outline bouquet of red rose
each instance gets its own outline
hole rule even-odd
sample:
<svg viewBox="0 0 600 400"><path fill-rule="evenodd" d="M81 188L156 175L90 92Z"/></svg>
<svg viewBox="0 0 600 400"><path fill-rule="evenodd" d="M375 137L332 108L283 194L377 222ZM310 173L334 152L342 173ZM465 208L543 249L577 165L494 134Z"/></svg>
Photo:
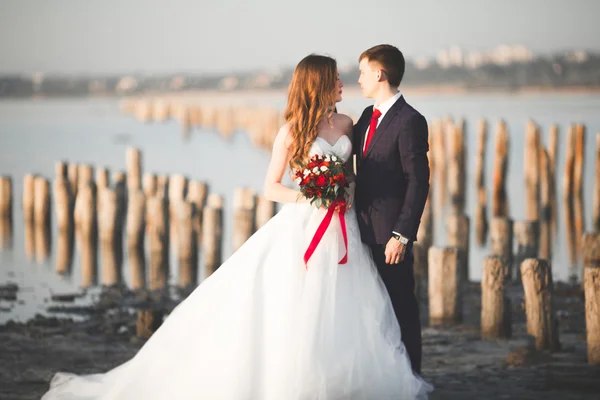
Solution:
<svg viewBox="0 0 600 400"><path fill-rule="evenodd" d="M344 265L347 261L347 242L346 225L344 216L346 209L345 190L349 185L346 180L346 174L345 165L342 159L338 156L332 153L322 155L315 154L303 168L297 170L295 174L295 181L300 185L300 191L306 198L310 200L310 204L320 208L322 207L327 209L327 213L318 228L304 256L304 260L306 265L322 238L332 219L334 212L337 211L339 215L341 229L346 249L346 253L339 263Z"/></svg>
<svg viewBox="0 0 600 400"><path fill-rule="evenodd" d="M346 180L345 164L340 157L332 153L322 155L315 154L303 168L298 170L295 175L295 180L299 184L301 193L310 200L310 204L319 208L323 207L328 208L334 203L344 203L345 189L349 186Z"/></svg>

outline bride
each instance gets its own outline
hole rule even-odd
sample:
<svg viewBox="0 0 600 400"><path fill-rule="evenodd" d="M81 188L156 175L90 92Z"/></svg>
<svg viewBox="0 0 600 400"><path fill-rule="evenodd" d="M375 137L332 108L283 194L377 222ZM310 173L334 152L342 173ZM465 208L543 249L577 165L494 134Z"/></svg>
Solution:
<svg viewBox="0 0 600 400"><path fill-rule="evenodd" d="M277 134L265 183L265 196L271 200L285 204L273 218L257 232L213 274L202 282L189 297L178 305L155 333L132 359L108 372L82 376L66 373L56 373L43 400L123 399L286 400L349 400L424 399L433 388L412 372L409 360L401 339L401 332L388 295L366 246L361 242L355 212L351 208L346 214L347 246L347 263L338 264L346 253L340 222L335 217L306 265L303 256L327 210L314 207L297 190L281 185L288 166L293 170L314 154L334 153L347 162L352 153L351 139L352 119L332 111L341 98L343 84L339 78L335 59L310 54L297 65L289 89L284 125ZM353 195L351 186L347 195L349 204Z"/></svg>

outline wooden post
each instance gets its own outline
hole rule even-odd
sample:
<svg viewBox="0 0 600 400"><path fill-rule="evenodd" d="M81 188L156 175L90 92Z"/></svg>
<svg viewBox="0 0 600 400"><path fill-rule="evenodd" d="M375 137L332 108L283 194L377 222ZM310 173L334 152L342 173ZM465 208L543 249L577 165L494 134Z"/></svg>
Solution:
<svg viewBox="0 0 600 400"><path fill-rule="evenodd" d="M163 317L164 317L162 311L158 310L140 310L137 315L136 328L136 336L141 338L148 339L152 336L152 334L158 330L162 323Z"/></svg>
<svg viewBox="0 0 600 400"><path fill-rule="evenodd" d="M475 227L477 245L482 246L486 243L488 230L487 209L487 194L485 184L485 152L487 140L487 124L485 120L480 120L478 126L477 157L475 173L475 179L477 198L477 204L475 212Z"/></svg>
<svg viewBox="0 0 600 400"><path fill-rule="evenodd" d="M203 211L202 226L202 243L205 260L205 276L208 277L218 268L221 263L221 254L223 207L223 199L218 195L212 194L207 197L207 204Z"/></svg>
<svg viewBox="0 0 600 400"><path fill-rule="evenodd" d="M595 182L593 198L593 228L595 232L600 232L600 133L597 133L596 138L596 161L595 178Z"/></svg>
<svg viewBox="0 0 600 400"><path fill-rule="evenodd" d="M516 221L514 224L514 238L517 245L517 249L514 260L516 265L521 265L525 259L536 258L539 252L539 223L536 221ZM520 280L520 274L516 274L516 279Z"/></svg>
<svg viewBox="0 0 600 400"><path fill-rule="evenodd" d="M136 191L141 189L141 176L142 172L141 157L141 153L139 149L128 147L126 151L127 180L128 191Z"/></svg>
<svg viewBox="0 0 600 400"><path fill-rule="evenodd" d="M504 121L500 121L497 125L497 130L495 144L495 152L494 169L492 195L492 215L495 217L508 217L508 201L506 189L506 176L508 161L509 141L507 129L506 125Z"/></svg>
<svg viewBox="0 0 600 400"><path fill-rule="evenodd" d="M246 241L252 234L254 230L254 210L255 206L254 193L251 189L237 188L234 193L234 203L233 246L233 252L237 251Z"/></svg>
<svg viewBox="0 0 600 400"><path fill-rule="evenodd" d="M13 217L12 219L13 211L13 197L12 180L10 176L0 177L0 249L7 249L12 248L12 227Z"/></svg>
<svg viewBox="0 0 600 400"><path fill-rule="evenodd" d="M168 200L169 188L169 177L165 175L161 175L157 177L157 189L156 196Z"/></svg>
<svg viewBox="0 0 600 400"><path fill-rule="evenodd" d="M583 185L584 165L585 143L585 128L582 124L578 124L575 129L575 154L573 168L573 214L575 235L574 236L574 241L576 260L577 264L580 260L580 254L577 250L581 248L581 240L586 228L585 227L585 223L583 199Z"/></svg>
<svg viewBox="0 0 600 400"><path fill-rule="evenodd" d="M75 218L78 232L77 237L80 242L82 271L82 287L88 287L94 285L96 281L97 271L97 229L96 206L96 193L94 184L89 184L78 188L78 195L75 204Z"/></svg>
<svg viewBox="0 0 600 400"><path fill-rule="evenodd" d="M481 288L482 292L481 297L482 301L481 318L481 329L482 337L486 339L509 338L512 332L511 325L511 316L510 299L506 296L505 289L505 271L507 268L502 257L498 256L488 256L484 260Z"/></svg>
<svg viewBox="0 0 600 400"><path fill-rule="evenodd" d="M36 177L34 181L34 221L37 226L45 226L49 225L50 211L50 186L48 180L42 177Z"/></svg>
<svg viewBox="0 0 600 400"><path fill-rule="evenodd" d="M429 284L428 288L429 300L429 309L430 325L433 326L460 322L462 317L461 278L459 268L460 257L459 256L459 249L453 248L441 248L431 247L428 254L429 260L429 271L428 276Z"/></svg>
<svg viewBox="0 0 600 400"><path fill-rule="evenodd" d="M34 231L35 255L37 263L41 264L46 262L50 255L51 243L51 232L49 224L34 224Z"/></svg>
<svg viewBox="0 0 600 400"><path fill-rule="evenodd" d="M428 274L428 252L433 243L433 231L434 227L433 220L433 209L432 200L433 198L431 188L426 202L417 234L417 241L413 244L414 265L415 287L415 292L418 297L425 297L427 294L424 289L426 287Z"/></svg>
<svg viewBox="0 0 600 400"><path fill-rule="evenodd" d="M75 198L77 194L78 184L79 179L78 177L78 173L79 169L77 164L68 164L67 169L68 180L70 185L70 191L72 194L73 198Z"/></svg>
<svg viewBox="0 0 600 400"><path fill-rule="evenodd" d="M535 338L536 348L541 349L558 350L560 346L559 343L557 322L554 314L553 293L553 283L550 263L546 260L536 259L526 259L520 266L525 297L525 304L527 320L527 333L531 335Z"/></svg>
<svg viewBox="0 0 600 400"><path fill-rule="evenodd" d="M185 176L181 175L172 175L169 177L168 194L169 214L169 224L170 238L172 245L176 246L177 240L177 231L176 224L170 223L171 221L175 220L175 215L174 204L184 201L186 196L186 192L187 180Z"/></svg>
<svg viewBox="0 0 600 400"><path fill-rule="evenodd" d="M461 278L464 282L468 282L469 278L469 239L470 233L469 218L465 215L447 215L446 220L447 242L448 246L460 249L459 272Z"/></svg>
<svg viewBox="0 0 600 400"><path fill-rule="evenodd" d="M132 290L138 290L144 288L146 279L145 274L144 236L145 232L146 198L141 191L133 191L129 193L129 198L127 214L127 243L129 262L131 273Z"/></svg>
<svg viewBox="0 0 600 400"><path fill-rule="evenodd" d="M7 176L0 176L0 219L12 219L12 206L13 196L12 181L11 177Z"/></svg>
<svg viewBox="0 0 600 400"><path fill-rule="evenodd" d="M58 228L58 235L56 259L56 272L60 274L67 274L71 268L73 253L74 225L73 217L74 211L74 200L71 191L71 186L67 178L58 176L53 183L54 205Z"/></svg>
<svg viewBox="0 0 600 400"><path fill-rule="evenodd" d="M35 243L34 226L33 221L27 222L27 220L24 224L24 248L26 256L28 261L33 261L35 258Z"/></svg>
<svg viewBox="0 0 600 400"><path fill-rule="evenodd" d="M143 178L143 193L144 193L146 197L151 197L156 196L157 192L157 178L155 174L149 173L144 173Z"/></svg>
<svg viewBox="0 0 600 400"><path fill-rule="evenodd" d="M59 178L68 179L68 164L65 162L60 161L55 163L55 172L56 178Z"/></svg>
<svg viewBox="0 0 600 400"><path fill-rule="evenodd" d="M587 347L587 353L588 363L597 365L600 364L600 232L584 234L582 241L584 272L583 278L584 284Z"/></svg>
<svg viewBox="0 0 600 400"><path fill-rule="evenodd" d="M512 251L513 243L513 220L506 218L492 218L490 226L490 236L491 242L490 255L494 255L501 256L504 260L503 264L506 268L505 273L505 278L511 280L513 275L513 255Z"/></svg>
<svg viewBox="0 0 600 400"><path fill-rule="evenodd" d="M79 164L78 167L78 172L77 174L78 180L77 182L78 188L89 185L90 183L94 183L94 187L96 188L94 177L94 169L92 165L86 164Z"/></svg>
<svg viewBox="0 0 600 400"><path fill-rule="evenodd" d="M539 257L543 259L550 260L552 259L552 245L553 241L552 228L552 203L551 196L552 191L551 172L549 164L548 155L545 149L541 146L540 151L540 198L541 202L539 234Z"/></svg>
<svg viewBox="0 0 600 400"><path fill-rule="evenodd" d="M98 168L96 171L96 185L99 191L104 188L108 188L110 185L109 171L105 168Z"/></svg>
<svg viewBox="0 0 600 400"><path fill-rule="evenodd" d="M169 258L168 211L165 199L157 197L147 198L147 218L150 247L150 278L149 285L151 290L166 289L167 285L169 262Z"/></svg>
<svg viewBox="0 0 600 400"><path fill-rule="evenodd" d="M573 126L570 126L567 134L566 153L566 160L563 178L563 197L565 225L565 238L569 256L570 268L570 275L571 279L575 279L577 275L577 263L575 231L575 226L573 204L573 182L575 155L575 130Z"/></svg>
<svg viewBox="0 0 600 400"><path fill-rule="evenodd" d="M528 220L539 220L540 214L539 210L540 178L539 168L540 164L539 157L540 139L539 130L533 121L528 121L526 131L525 156L525 172L526 202L526 216Z"/></svg>
<svg viewBox="0 0 600 400"><path fill-rule="evenodd" d="M102 255L102 283L107 286L111 286L121 282L121 277L119 261L117 255L117 223L119 216L119 209L117 192L108 188L98 190L99 203L103 205L98 211L98 224Z"/></svg>
<svg viewBox="0 0 600 400"><path fill-rule="evenodd" d="M446 198L446 175L444 171L446 171L445 137L441 120L434 120L432 126L433 144L432 153L433 163L435 167L437 178L435 184L435 190L437 199L436 206L437 214L440 214L445 204Z"/></svg>
<svg viewBox="0 0 600 400"><path fill-rule="evenodd" d="M24 219L26 223L33 223L34 219L34 198L35 200L34 188L35 176L30 174L24 175L24 181L22 201L23 213Z"/></svg>
<svg viewBox="0 0 600 400"><path fill-rule="evenodd" d="M178 248L179 272L179 287L183 289L194 288L198 282L198 233L195 229L194 223L195 219L196 209L194 204L186 201L180 201L174 205L175 222L177 226Z"/></svg>
<svg viewBox="0 0 600 400"><path fill-rule="evenodd" d="M266 224L275 214L275 203L267 199L263 195L258 195L256 201L256 207L255 224L257 230Z"/></svg>
<svg viewBox="0 0 600 400"><path fill-rule="evenodd" d="M554 123L550 128L547 151L549 174L548 176L549 184L550 212L551 226L552 238L557 233L557 211L558 210L557 201L556 179L557 175L556 170L556 162L558 153L558 128Z"/></svg>
<svg viewBox="0 0 600 400"><path fill-rule="evenodd" d="M460 214L464 213L465 201L465 162L464 135L463 130L464 123L461 119L449 133L450 147L450 156L447 173L452 210L452 214Z"/></svg>
<svg viewBox="0 0 600 400"><path fill-rule="evenodd" d="M199 247L201 245L202 219L203 210L207 195L207 185L196 180L190 180L188 183L187 201L195 205L195 212L193 217L194 221L194 229L197 233L198 243Z"/></svg>

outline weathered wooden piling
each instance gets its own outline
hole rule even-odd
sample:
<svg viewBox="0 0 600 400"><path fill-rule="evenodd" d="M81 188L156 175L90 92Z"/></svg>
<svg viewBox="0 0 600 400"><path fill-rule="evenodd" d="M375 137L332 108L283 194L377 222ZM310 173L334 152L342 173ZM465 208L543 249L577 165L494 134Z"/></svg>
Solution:
<svg viewBox="0 0 600 400"><path fill-rule="evenodd" d="M165 175L159 175L157 178L157 187L156 196L168 200L169 188L169 176Z"/></svg>
<svg viewBox="0 0 600 400"><path fill-rule="evenodd" d="M147 199L146 205L147 209L146 216L147 214L148 233L150 248L150 269L149 286L151 290L165 289L167 285L169 262L169 243L168 220L168 214L167 205L164 198L152 197Z"/></svg>
<svg viewBox="0 0 600 400"><path fill-rule="evenodd" d="M102 284L109 286L117 284L121 282L121 273L118 257L119 249L117 247L121 245L117 227L119 216L120 218L118 197L116 191L109 188L105 188L98 191L99 202L103 205L98 211L98 224L102 258Z"/></svg>
<svg viewBox="0 0 600 400"><path fill-rule="evenodd" d="M142 182L143 192L144 193L146 197L152 197L157 195L157 184L158 184L156 175L151 173L144 173Z"/></svg>
<svg viewBox="0 0 600 400"><path fill-rule="evenodd" d="M457 248L460 250L459 254L460 258L458 267L460 276L464 283L469 281L469 242L470 230L469 217L463 214L464 215L448 215L446 219L447 245L450 247Z"/></svg>
<svg viewBox="0 0 600 400"><path fill-rule="evenodd" d="M11 249L13 244L13 222L12 218L0 218L0 250Z"/></svg>
<svg viewBox="0 0 600 400"><path fill-rule="evenodd" d="M222 240L223 200L219 195L211 194L207 198L206 205L203 211L202 224L202 246L204 255L205 275L207 277L211 275L221 264Z"/></svg>
<svg viewBox="0 0 600 400"><path fill-rule="evenodd" d="M145 339L149 339L152 335L152 334L158 330L162 323L164 316L163 312L160 310L140 310L137 315L136 328L136 336Z"/></svg>
<svg viewBox="0 0 600 400"><path fill-rule="evenodd" d="M495 153L493 179L492 196L492 213L493 217L508 217L509 213L508 206L508 201L506 187L506 177L508 161L509 141L506 123L503 121L499 121L496 128L495 145Z"/></svg>
<svg viewBox="0 0 600 400"><path fill-rule="evenodd" d="M483 246L486 243L488 230L487 209L487 193L485 185L485 152L487 140L487 124L485 120L480 120L478 124L477 157L475 173L475 181L477 197L477 203L475 211L475 231L476 241L479 246Z"/></svg>
<svg viewBox="0 0 600 400"><path fill-rule="evenodd" d="M481 331L482 337L486 339L509 338L512 332L511 323L511 316L510 299L506 296L505 289L505 271L507 267L503 258L499 256L489 256L484 259L481 287L482 292L481 297L482 304L481 315Z"/></svg>
<svg viewBox="0 0 600 400"><path fill-rule="evenodd" d="M256 201L256 207L255 224L257 230L264 226L275 214L275 203L267 199L263 195L258 195Z"/></svg>
<svg viewBox="0 0 600 400"><path fill-rule="evenodd" d="M496 255L502 257L504 261L503 264L506 268L505 273L505 278L509 280L513 278L513 221L508 218L492 218L490 225L490 240L491 244L490 249L490 255Z"/></svg>
<svg viewBox="0 0 600 400"><path fill-rule="evenodd" d="M31 174L27 174L24 176L23 189L22 203L23 213L24 219L26 223L33 223L34 219L34 202L35 198L34 189L35 176Z"/></svg>
<svg viewBox="0 0 600 400"><path fill-rule="evenodd" d="M432 126L432 137L433 135L432 144L433 144L432 151L432 157L434 160L435 171L434 175L436 176L435 187L435 196L437 199L435 205L435 209L437 210L437 214L440 214L446 202L447 192L446 183L447 185L446 167L445 136L443 130L443 125L441 120L434 120Z"/></svg>
<svg viewBox="0 0 600 400"><path fill-rule="evenodd" d="M146 197L142 191L133 191L129 193L129 199L127 213L127 222L126 226L127 232L127 245L131 278L131 285L133 290L137 290L142 289L145 285L146 278L145 273L145 261L144 246L145 228L146 206Z"/></svg>
<svg viewBox="0 0 600 400"><path fill-rule="evenodd" d="M59 230L58 235L57 241L56 260L56 272L59 274L69 274L71 270L72 266L73 255L74 245L74 236L73 229L71 226L71 229Z"/></svg>
<svg viewBox="0 0 600 400"><path fill-rule="evenodd" d="M552 175L547 152L544 148L540 148L540 206L539 241L539 257L543 259L550 260L552 259L552 245L553 241L552 226L552 181L551 177Z"/></svg>
<svg viewBox="0 0 600 400"><path fill-rule="evenodd" d="M548 180L549 184L550 211L550 215L552 238L553 239L557 231L557 215L558 209L557 200L557 186L556 179L557 175L556 170L556 162L558 154L558 126L554 124L550 127L547 150L549 174Z"/></svg>
<svg viewBox="0 0 600 400"><path fill-rule="evenodd" d="M251 189L241 188L235 189L233 204L234 212L233 235L233 241L232 243L234 252L238 250L252 234L254 231L254 222L255 194Z"/></svg>
<svg viewBox="0 0 600 400"><path fill-rule="evenodd" d="M98 168L96 171L96 185L99 191L102 189L108 188L110 185L110 178L108 169L101 167L103 168Z"/></svg>
<svg viewBox="0 0 600 400"><path fill-rule="evenodd" d="M78 188L86 186L94 182L94 187L96 187L94 179L94 167L89 164L78 164L77 180L78 178L77 184Z"/></svg>
<svg viewBox="0 0 600 400"><path fill-rule="evenodd" d="M582 240L582 246L584 270L583 279L584 284L585 306L586 328L587 352L588 363L593 364L600 364L600 232L584 234Z"/></svg>
<svg viewBox="0 0 600 400"><path fill-rule="evenodd" d="M187 201L195 205L195 212L193 218L194 229L197 233L198 245L201 245L202 235L201 236L202 228L202 217L205 201L206 203L207 191L207 185L203 183L196 180L190 180L188 183L188 190L186 198Z"/></svg>
<svg viewBox="0 0 600 400"><path fill-rule="evenodd" d="M515 264L520 266L525 259L536 258L538 257L539 249L539 233L540 227L538 221L516 221L513 226L514 232L514 238L517 245L517 248L515 256ZM516 279L520 280L520 274L516 274Z"/></svg>
<svg viewBox="0 0 600 400"><path fill-rule="evenodd" d="M461 285L462 279L459 267L460 260L459 249L453 248L443 248L431 247L428 254L429 262L428 284L429 304L429 318L431 326L456 323L461 321L462 317L462 287Z"/></svg>
<svg viewBox="0 0 600 400"><path fill-rule="evenodd" d="M573 169L573 209L574 229L575 233L574 238L575 240L574 245L575 247L576 261L579 262L580 258L581 239L585 230L585 222L583 198L583 185L584 165L585 143L585 126L579 123L575 128L575 151Z"/></svg>
<svg viewBox="0 0 600 400"><path fill-rule="evenodd" d="M128 147L126 151L127 182L128 191L136 191L141 189L142 163L140 150L132 147Z"/></svg>
<svg viewBox="0 0 600 400"><path fill-rule="evenodd" d="M59 161L55 163L55 177L58 178L68 179L68 163L61 161Z"/></svg>
<svg viewBox="0 0 600 400"><path fill-rule="evenodd" d="M535 344L537 349L559 350L559 344L557 320L554 313L553 294L553 283L550 262L546 260L536 259L526 259L520 266L524 291L525 304L527 321L527 333L531 335L535 338Z"/></svg>
<svg viewBox="0 0 600 400"><path fill-rule="evenodd" d="M12 181L11 177L7 176L0 176L0 219L5 219L9 218L12 219L13 203L13 196Z"/></svg>
<svg viewBox="0 0 600 400"><path fill-rule="evenodd" d="M595 232L600 232L600 133L597 133L596 138L596 158L595 179L593 199L593 228Z"/></svg>
<svg viewBox="0 0 600 400"><path fill-rule="evenodd" d="M78 175L79 170L77 164L70 163L67 167L67 173L68 179L70 186L70 191L75 199L75 196L76 198L78 188L78 184L79 180Z"/></svg>
<svg viewBox="0 0 600 400"><path fill-rule="evenodd" d="M575 226L573 204L573 181L574 173L575 151L575 130L574 126L570 126L567 134L566 151L566 160L562 184L563 188L563 212L565 220L565 239L567 246L569 257L569 263L570 275L573 280L577 275L577 254L575 234Z"/></svg>
<svg viewBox="0 0 600 400"><path fill-rule="evenodd" d="M67 179L59 177L54 180L53 184L54 206L58 229L60 231L64 231L73 230L73 223L74 201L70 188L70 185Z"/></svg>
<svg viewBox="0 0 600 400"><path fill-rule="evenodd" d="M464 121L461 120L456 123L448 136L449 144L449 158L447 174L452 213L456 214L460 214L464 213L465 201L466 200L465 191L466 187L465 182L465 164Z"/></svg>
<svg viewBox="0 0 600 400"><path fill-rule="evenodd" d="M82 286L87 287L95 284L97 273L97 226L96 203L96 192L94 184L90 184L78 187L78 194L75 203L75 218L77 229L77 237L81 254L82 274Z"/></svg>
<svg viewBox="0 0 600 400"><path fill-rule="evenodd" d="M49 224L34 224L34 232L35 252L35 256L37 263L41 264L46 262L50 256L51 242L51 230Z"/></svg>
<svg viewBox="0 0 600 400"><path fill-rule="evenodd" d="M26 257L28 261L33 261L35 258L36 249L35 251L35 236L34 234L35 228L32 220L29 222L25 221L24 226L24 248Z"/></svg>
<svg viewBox="0 0 600 400"><path fill-rule="evenodd" d="M526 218L529 220L539 220L540 216L540 174L539 170L540 166L539 154L540 142L540 138L539 129L533 121L528 121L526 129L525 146L525 158L524 162L525 170L525 189L526 211Z"/></svg>
<svg viewBox="0 0 600 400"><path fill-rule="evenodd" d="M195 287L198 282L198 233L194 224L196 209L195 204L185 201L180 201L173 205L175 218L174 222L177 228L178 246L177 254L179 263L179 287L183 289Z"/></svg>
<svg viewBox="0 0 600 400"><path fill-rule="evenodd" d="M48 180L42 177L36 177L34 181L34 219L35 225L42 226L46 226L50 224L50 186Z"/></svg>

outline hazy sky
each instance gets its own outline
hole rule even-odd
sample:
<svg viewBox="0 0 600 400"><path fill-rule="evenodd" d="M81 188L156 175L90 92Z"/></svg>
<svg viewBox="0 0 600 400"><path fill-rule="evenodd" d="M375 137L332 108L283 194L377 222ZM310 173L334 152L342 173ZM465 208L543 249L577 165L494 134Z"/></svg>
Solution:
<svg viewBox="0 0 600 400"><path fill-rule="evenodd" d="M163 0L0 0L0 73L63 72L67 73L188 72L216 72L295 65L304 56L312 52L329 53L341 63L353 62L364 49L379 43L390 43L399 47L408 58L435 55L439 49L456 44L468 50L485 50L500 44L523 44L538 52L548 52L570 48L600 50L600 0L374 0L368 1L278 0Z"/></svg>

